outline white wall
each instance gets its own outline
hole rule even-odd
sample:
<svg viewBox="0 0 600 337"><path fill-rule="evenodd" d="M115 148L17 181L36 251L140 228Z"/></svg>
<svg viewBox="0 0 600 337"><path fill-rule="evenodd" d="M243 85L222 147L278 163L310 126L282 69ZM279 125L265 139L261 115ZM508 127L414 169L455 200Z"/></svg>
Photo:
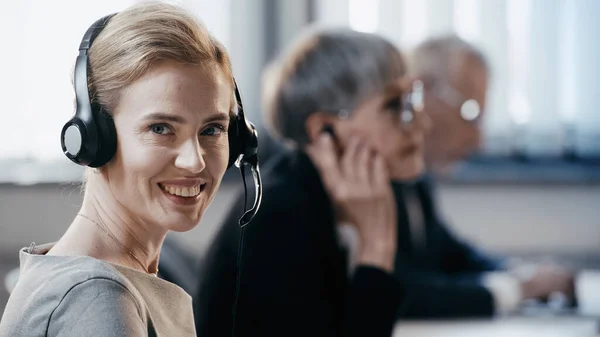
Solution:
<svg viewBox="0 0 600 337"><path fill-rule="evenodd" d="M484 248L494 252L549 252L582 254L587 253L600 254L600 186L575 186L443 185L438 188L443 211L456 231L472 241L477 242ZM44 185L20 187L0 184L0 252L26 246L32 241L38 243L49 242L58 239L77 211L81 200L78 188L73 185ZM176 234L188 245L199 252L212 234L216 224L221 220L234 192L234 187L229 183L223 187L198 228L191 232Z"/></svg>
<svg viewBox="0 0 600 337"><path fill-rule="evenodd" d="M456 186L450 185L439 189L440 201L445 215L456 231L494 251L578 253L600 253L600 186L557 186L539 185L535 186L519 185L498 185Z"/></svg>

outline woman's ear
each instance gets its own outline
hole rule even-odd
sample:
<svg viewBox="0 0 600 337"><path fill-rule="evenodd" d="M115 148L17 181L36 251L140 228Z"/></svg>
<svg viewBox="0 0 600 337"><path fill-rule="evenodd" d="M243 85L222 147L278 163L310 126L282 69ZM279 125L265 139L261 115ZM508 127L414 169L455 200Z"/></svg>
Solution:
<svg viewBox="0 0 600 337"><path fill-rule="evenodd" d="M326 126L330 126L334 128L334 124L337 118L333 115L321 112L315 112L308 117L305 122L305 126L306 132L309 138L309 142L315 141L320 135L323 131Z"/></svg>

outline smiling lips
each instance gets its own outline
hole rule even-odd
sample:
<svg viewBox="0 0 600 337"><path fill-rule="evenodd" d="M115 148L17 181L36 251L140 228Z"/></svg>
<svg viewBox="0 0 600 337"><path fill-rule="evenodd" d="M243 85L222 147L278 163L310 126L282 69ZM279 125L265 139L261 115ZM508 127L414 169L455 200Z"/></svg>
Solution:
<svg viewBox="0 0 600 337"><path fill-rule="evenodd" d="M171 200L179 204L189 205L195 203L200 199L199 197L206 187L206 183L196 180L183 180L179 181L173 181L158 183L158 185L165 195Z"/></svg>
<svg viewBox="0 0 600 337"><path fill-rule="evenodd" d="M159 184L164 191L168 193L176 196L185 197L195 197L200 194L203 185L199 185L191 187L179 186L169 185L165 185Z"/></svg>

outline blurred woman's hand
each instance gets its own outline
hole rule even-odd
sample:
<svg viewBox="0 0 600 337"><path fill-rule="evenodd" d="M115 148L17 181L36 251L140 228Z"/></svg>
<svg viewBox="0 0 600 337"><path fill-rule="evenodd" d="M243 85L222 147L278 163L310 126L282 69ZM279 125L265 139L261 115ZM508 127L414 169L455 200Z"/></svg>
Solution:
<svg viewBox="0 0 600 337"><path fill-rule="evenodd" d="M534 273L522 283L523 298L547 300L553 293L560 293L565 295L571 302L575 297L575 279L573 273L568 269L558 266L549 264L537 266Z"/></svg>
<svg viewBox="0 0 600 337"><path fill-rule="evenodd" d="M318 140L308 146L307 151L319 171L326 189L338 212L339 220L347 221L357 228L360 238L360 246L359 263L365 265L372 265L391 272L393 268L397 242L396 235L396 205L384 159L368 147L366 143L356 137L351 140L342 154L338 156L333 139L329 134L323 133Z"/></svg>

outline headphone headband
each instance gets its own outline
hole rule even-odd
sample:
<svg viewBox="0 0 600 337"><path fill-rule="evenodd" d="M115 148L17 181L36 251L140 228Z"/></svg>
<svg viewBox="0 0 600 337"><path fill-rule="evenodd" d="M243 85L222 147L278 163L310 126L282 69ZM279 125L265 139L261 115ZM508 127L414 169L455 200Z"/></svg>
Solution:
<svg viewBox="0 0 600 337"><path fill-rule="evenodd" d="M87 53L91 46L93 42L100 33L106 26L108 23L117 13L113 13L99 19L91 25L85 33L80 43L79 50L80 52L84 51Z"/></svg>
<svg viewBox="0 0 600 337"><path fill-rule="evenodd" d="M93 120L93 114L91 110L86 107L90 106L91 99L88 86L88 77L89 63L88 52L93 42L110 20L117 13L113 13L102 18L93 23L86 31L79 47L79 54L76 61L74 76L74 83L76 94L78 113L81 117L87 121Z"/></svg>

